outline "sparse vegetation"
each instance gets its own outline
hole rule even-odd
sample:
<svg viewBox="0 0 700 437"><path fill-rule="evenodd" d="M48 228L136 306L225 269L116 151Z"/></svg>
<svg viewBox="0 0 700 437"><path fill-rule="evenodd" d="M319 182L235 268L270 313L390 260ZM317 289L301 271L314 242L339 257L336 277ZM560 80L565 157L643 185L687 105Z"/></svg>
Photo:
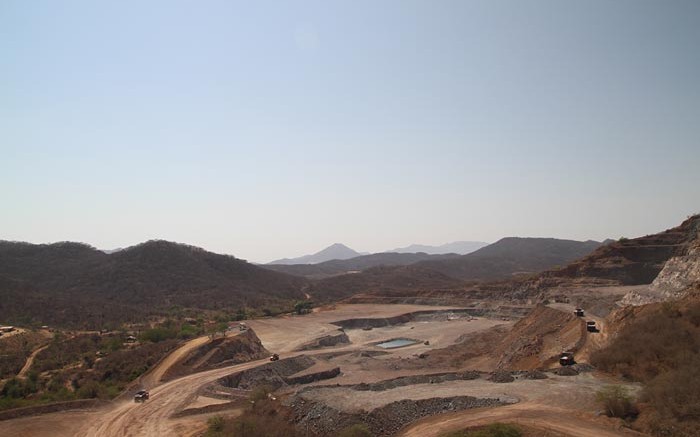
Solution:
<svg viewBox="0 0 700 437"><path fill-rule="evenodd" d="M0 342L0 379L4 379L12 376L18 373L33 350L48 340L39 333L30 331L4 338Z"/></svg>
<svg viewBox="0 0 700 437"><path fill-rule="evenodd" d="M28 378L24 380L15 378L8 381L0 394L0 409L12 408L29 405L58 401L95 398L108 399L115 397L132 381L141 375L172 349L178 343L173 339L160 340L156 342L147 342L134 346L128 346L125 342L126 334L122 332L109 335L87 334L71 336L57 334L48 346L37 355Z"/></svg>

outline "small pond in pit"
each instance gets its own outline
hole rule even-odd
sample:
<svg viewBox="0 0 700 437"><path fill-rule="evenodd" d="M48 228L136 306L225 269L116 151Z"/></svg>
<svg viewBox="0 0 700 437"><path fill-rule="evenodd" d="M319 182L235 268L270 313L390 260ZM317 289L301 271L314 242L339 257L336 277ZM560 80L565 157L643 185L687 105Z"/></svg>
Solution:
<svg viewBox="0 0 700 437"><path fill-rule="evenodd" d="M394 339L381 343L377 344L377 346L386 349L390 349L395 348L402 347L418 343L420 341L411 339L403 338Z"/></svg>

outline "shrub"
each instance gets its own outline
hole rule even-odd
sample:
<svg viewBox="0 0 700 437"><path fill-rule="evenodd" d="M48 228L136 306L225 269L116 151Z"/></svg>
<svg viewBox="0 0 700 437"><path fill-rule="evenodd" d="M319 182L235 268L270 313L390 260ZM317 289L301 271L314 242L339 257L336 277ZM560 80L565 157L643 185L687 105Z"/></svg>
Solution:
<svg viewBox="0 0 700 437"><path fill-rule="evenodd" d="M219 416L216 416L209 418L207 422L208 426L208 433L218 433L223 431L224 429L224 425L225 423L223 417Z"/></svg>
<svg viewBox="0 0 700 437"><path fill-rule="evenodd" d="M596 393L596 399L604 406L606 415L610 417L626 418L635 416L637 412L632 402L632 399L628 392L625 388L618 385L613 385L605 387Z"/></svg>
<svg viewBox="0 0 700 437"><path fill-rule="evenodd" d="M342 430L338 433L338 437L373 437L366 425L360 424L356 424Z"/></svg>
<svg viewBox="0 0 700 437"><path fill-rule="evenodd" d="M307 301L297 301L294 306L294 311L299 315L310 313L314 305L312 301L305 300Z"/></svg>
<svg viewBox="0 0 700 437"><path fill-rule="evenodd" d="M141 341L151 342L155 343L170 339L176 338L178 333L174 328L164 327L157 327L145 331L139 336Z"/></svg>
<svg viewBox="0 0 700 437"><path fill-rule="evenodd" d="M591 358L592 364L600 368L645 383L640 399L650 406L643 409L638 425L646 431L659 436L674 435L700 435L700 325L700 300L687 300L679 303L667 303L649 307L646 314L635 319L625 326L607 347L593 354ZM614 407L624 412L625 404Z"/></svg>
<svg viewBox="0 0 700 437"><path fill-rule="evenodd" d="M518 426L511 424L499 423L495 423L485 427L474 429L468 429L450 433L443 435L443 437L520 437L523 435L521 430Z"/></svg>

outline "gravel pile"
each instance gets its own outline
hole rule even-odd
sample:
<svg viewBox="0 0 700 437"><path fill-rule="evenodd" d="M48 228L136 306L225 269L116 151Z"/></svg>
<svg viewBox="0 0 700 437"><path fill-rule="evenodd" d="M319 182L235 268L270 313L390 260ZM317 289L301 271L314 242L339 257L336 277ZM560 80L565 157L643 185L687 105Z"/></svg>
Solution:
<svg viewBox="0 0 700 437"><path fill-rule="evenodd" d="M351 388L361 391L382 391L404 386L419 384L434 383L440 383L448 381L463 380L472 380L481 378L481 373L474 371L469 371L458 373L444 373L421 375L406 376L372 383L360 383Z"/></svg>
<svg viewBox="0 0 700 437"><path fill-rule="evenodd" d="M595 367L587 363L578 363L572 366L572 367L578 371L579 373L590 372L594 371Z"/></svg>
<svg viewBox="0 0 700 437"><path fill-rule="evenodd" d="M575 376L579 374L579 371L574 368L571 366L566 366L568 367L563 367L558 369L554 371L554 373L560 376Z"/></svg>
<svg viewBox="0 0 700 437"><path fill-rule="evenodd" d="M481 399L468 396L459 396L446 398L436 398L421 400L405 400L394 402L372 411L354 414L344 413L320 403L305 401L295 397L289 404L293 411L294 420L299 430L312 435L336 435L340 430L357 423L362 423L367 426L373 436L389 436L394 435L402 428L412 422L421 418L447 412L459 411L472 408L489 407L504 405L499 399Z"/></svg>
<svg viewBox="0 0 700 437"><path fill-rule="evenodd" d="M494 372L488 379L493 382L498 383L509 383L514 381L516 379L508 372Z"/></svg>
<svg viewBox="0 0 700 437"><path fill-rule="evenodd" d="M535 370L533 371L529 371L522 375L522 378L526 379L535 380L544 379L548 379L548 377L545 373L540 371Z"/></svg>

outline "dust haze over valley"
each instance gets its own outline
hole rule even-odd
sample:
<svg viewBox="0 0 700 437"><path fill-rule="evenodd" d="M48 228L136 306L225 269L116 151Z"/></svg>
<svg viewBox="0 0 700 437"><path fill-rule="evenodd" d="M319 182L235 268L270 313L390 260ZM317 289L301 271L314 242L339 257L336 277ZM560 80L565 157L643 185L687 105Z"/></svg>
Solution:
<svg viewBox="0 0 700 437"><path fill-rule="evenodd" d="M0 436L360 437L365 436L507 437L700 436L700 84L700 6L697 2L595 1L581 3L504 1L206 2L160 1L107 4L11 0L0 3L0 200Z"/></svg>

